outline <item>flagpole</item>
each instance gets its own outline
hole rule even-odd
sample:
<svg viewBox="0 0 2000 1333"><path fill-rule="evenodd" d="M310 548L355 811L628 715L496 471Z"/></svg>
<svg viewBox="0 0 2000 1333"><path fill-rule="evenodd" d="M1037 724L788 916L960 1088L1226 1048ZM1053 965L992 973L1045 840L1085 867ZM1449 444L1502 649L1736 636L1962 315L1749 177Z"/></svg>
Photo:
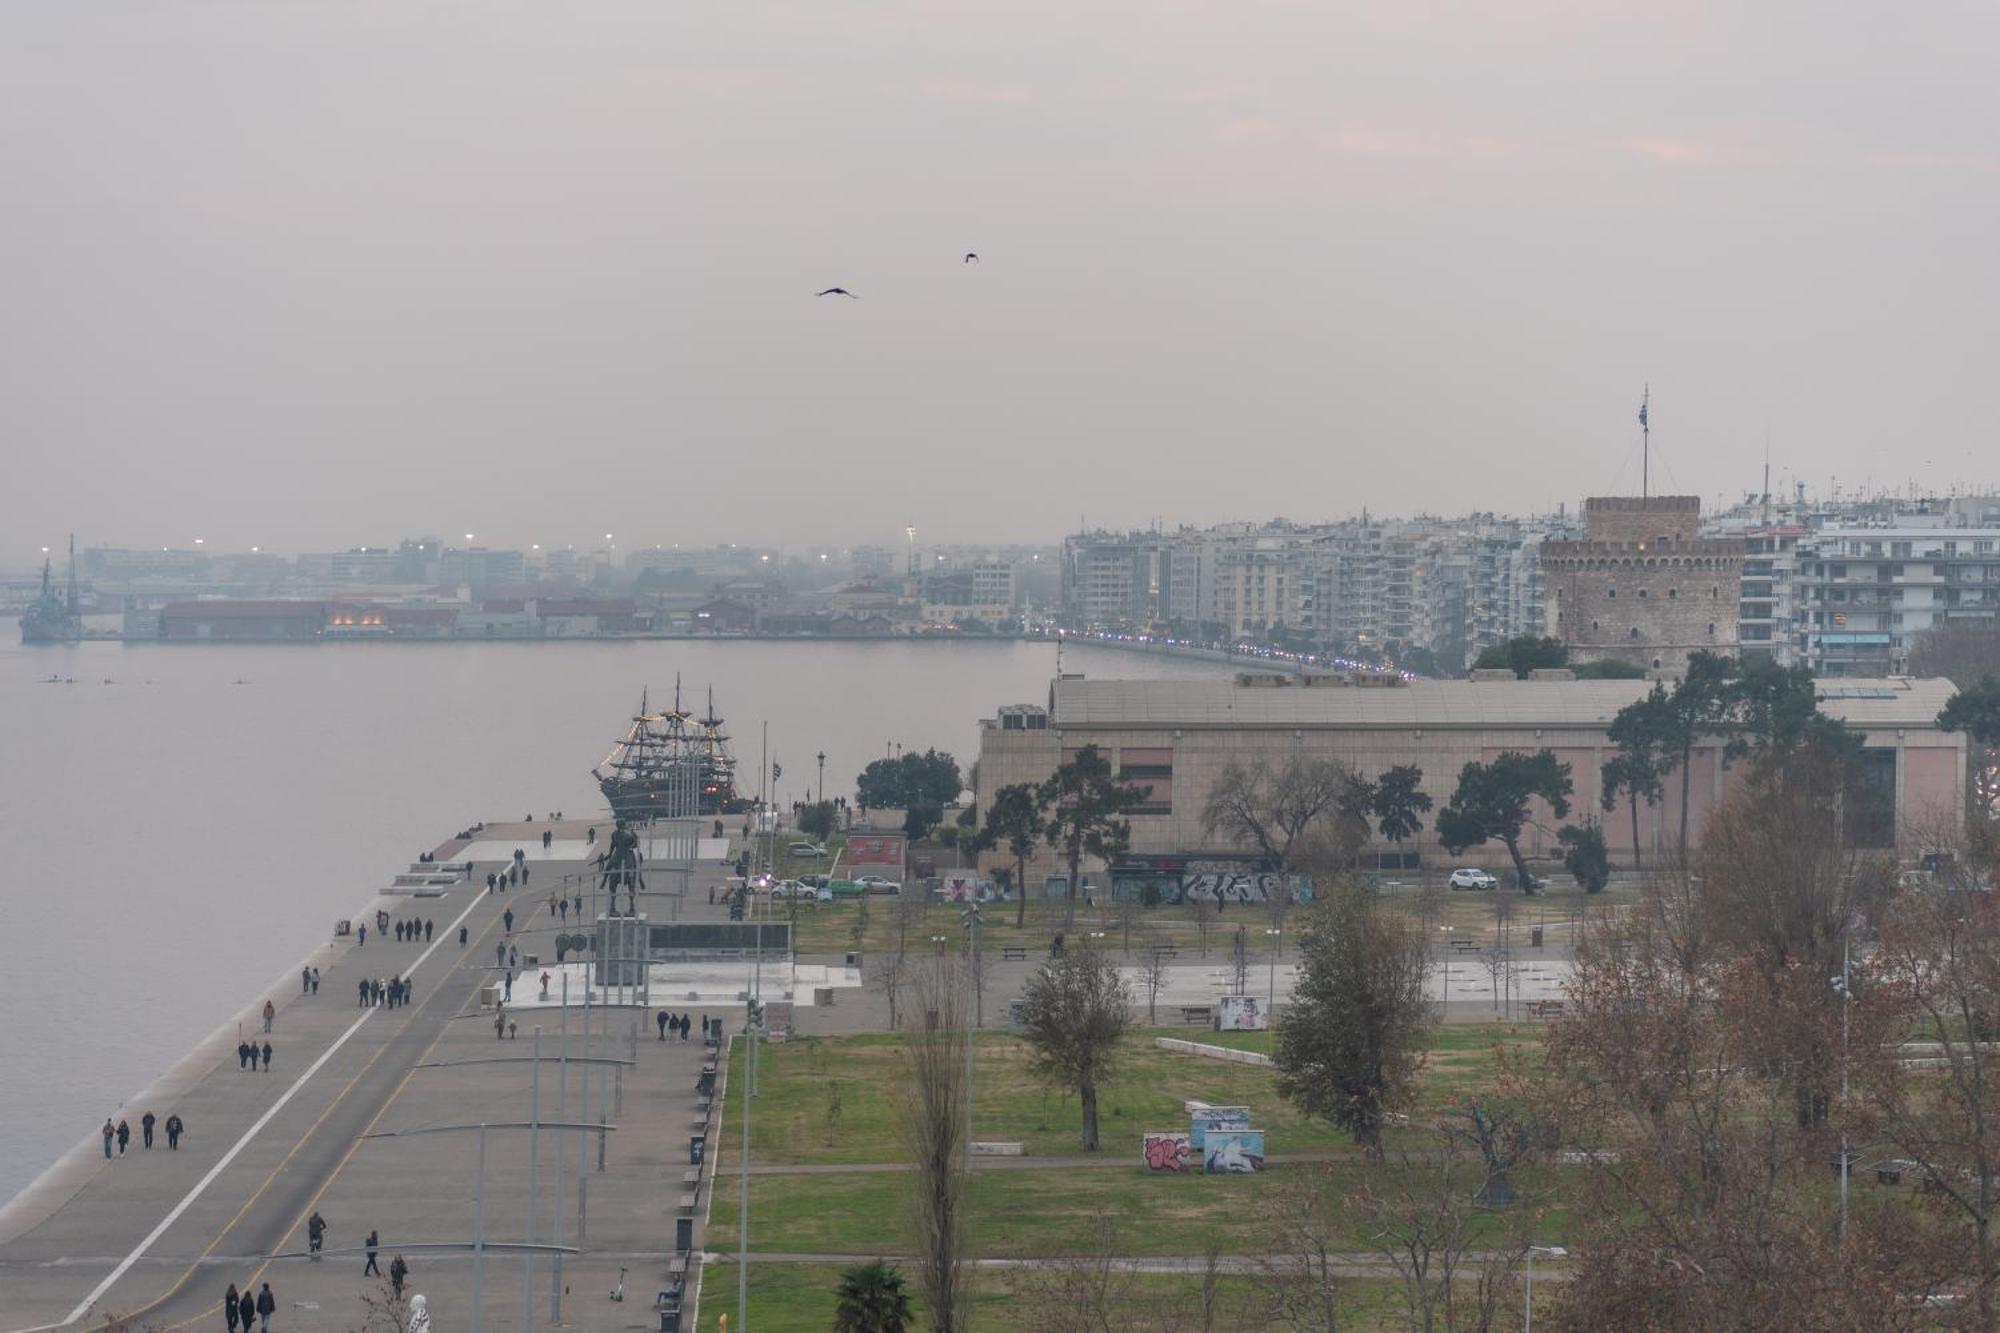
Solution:
<svg viewBox="0 0 2000 1333"><path fill-rule="evenodd" d="M1642 404L1639 414L1639 421L1642 427L1642 501L1649 497L1649 383L1642 389Z"/></svg>

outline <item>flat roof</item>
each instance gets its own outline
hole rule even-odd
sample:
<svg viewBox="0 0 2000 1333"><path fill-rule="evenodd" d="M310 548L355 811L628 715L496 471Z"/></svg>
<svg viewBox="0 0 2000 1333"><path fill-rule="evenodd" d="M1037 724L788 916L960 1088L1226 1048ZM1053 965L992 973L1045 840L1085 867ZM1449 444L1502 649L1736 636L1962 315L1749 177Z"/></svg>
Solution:
<svg viewBox="0 0 2000 1333"><path fill-rule="evenodd" d="M1055 682L1051 727L1434 727L1464 729L1507 727L1604 728L1623 707L1647 695L1653 682L1640 680L1418 680L1400 687L1242 685L1231 679L1093 679L1067 675ZM1864 727L1929 727L1956 689L1947 679L1841 677L1819 680L1822 711L1849 724Z"/></svg>

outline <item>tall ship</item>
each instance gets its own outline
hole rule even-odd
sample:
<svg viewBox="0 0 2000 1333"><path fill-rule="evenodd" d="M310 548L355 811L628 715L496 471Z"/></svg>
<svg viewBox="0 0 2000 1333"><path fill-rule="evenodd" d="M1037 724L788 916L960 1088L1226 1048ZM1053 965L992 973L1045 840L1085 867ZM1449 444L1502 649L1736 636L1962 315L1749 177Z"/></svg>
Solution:
<svg viewBox="0 0 2000 1333"><path fill-rule="evenodd" d="M25 610L20 619L21 640L25 644L73 643L82 640L83 630L75 565L74 540L72 535L69 546L69 566L66 590L60 594L54 589L50 561L45 557L39 596Z"/></svg>
<svg viewBox="0 0 2000 1333"><path fill-rule="evenodd" d="M716 714L710 689L706 714L697 716L682 707L678 679L672 709L652 711L645 693L626 733L592 772L617 819L635 823L667 818L738 813L744 806L735 786L735 761L730 752L722 718Z"/></svg>

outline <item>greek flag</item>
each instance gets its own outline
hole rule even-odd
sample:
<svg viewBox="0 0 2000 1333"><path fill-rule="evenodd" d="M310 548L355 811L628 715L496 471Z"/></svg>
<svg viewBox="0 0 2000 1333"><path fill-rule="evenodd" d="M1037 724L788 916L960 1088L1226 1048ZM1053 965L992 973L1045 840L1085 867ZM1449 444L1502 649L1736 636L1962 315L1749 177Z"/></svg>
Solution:
<svg viewBox="0 0 2000 1333"><path fill-rule="evenodd" d="M1648 408L1646 403L1643 402L1638 412L1638 422L1645 428L1648 424Z"/></svg>

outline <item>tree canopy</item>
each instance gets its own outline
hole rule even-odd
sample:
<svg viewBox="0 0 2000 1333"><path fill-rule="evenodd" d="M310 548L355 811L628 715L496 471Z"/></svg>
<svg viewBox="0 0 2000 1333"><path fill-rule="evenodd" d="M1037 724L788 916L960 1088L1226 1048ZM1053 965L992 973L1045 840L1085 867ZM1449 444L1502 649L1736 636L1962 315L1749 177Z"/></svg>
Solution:
<svg viewBox="0 0 2000 1333"><path fill-rule="evenodd" d="M1523 893L1533 893L1535 883L1519 850L1519 839L1530 813L1530 801L1538 797L1547 803L1557 818L1567 817L1573 787L1570 766L1556 758L1552 750L1544 749L1533 754L1506 751L1490 763L1470 762L1463 767L1452 801L1439 812L1435 827L1442 844L1454 854L1493 839L1503 843L1513 861Z"/></svg>
<svg viewBox="0 0 2000 1333"><path fill-rule="evenodd" d="M1320 818L1338 809L1354 776L1338 761L1294 756L1278 767L1262 761L1247 767L1231 761L1217 776L1203 811L1203 833L1260 852L1279 872L1290 870L1295 846Z"/></svg>
<svg viewBox="0 0 2000 1333"><path fill-rule="evenodd" d="M1061 765L1037 792L1040 805L1050 812L1043 832L1047 842L1064 857L1068 877L1066 919L1073 923L1082 859L1086 854L1109 864L1122 855L1129 844L1130 826L1124 815L1142 802L1141 792L1116 778L1106 756L1094 744L1085 746L1069 761Z"/></svg>
<svg viewBox="0 0 2000 1333"><path fill-rule="evenodd" d="M1474 661L1472 670L1508 669L1524 680L1535 669L1559 669L1567 665L1568 650L1562 642L1553 637L1519 636L1483 650Z"/></svg>
<svg viewBox="0 0 2000 1333"><path fill-rule="evenodd" d="M907 752L896 758L871 761L856 779L856 800L862 807L895 809L922 806L943 807L957 802L963 790L963 781L957 761L949 754L931 749L921 753Z"/></svg>
<svg viewBox="0 0 2000 1333"><path fill-rule="evenodd" d="M1028 980L1020 998L1023 1035L1031 1051L1030 1068L1038 1077L1077 1094L1082 1114L1081 1145L1086 1152L1099 1150L1098 1082L1111 1074L1114 1053L1129 1024L1129 999L1114 960L1086 943L1050 960Z"/></svg>
<svg viewBox="0 0 2000 1333"><path fill-rule="evenodd" d="M978 847L982 849L1004 849L1013 859L1018 929L1024 925L1027 896L1026 862L1043 835L1045 825L1044 812L1037 790L1028 784L1011 784L998 790L987 807L984 825L978 837Z"/></svg>

